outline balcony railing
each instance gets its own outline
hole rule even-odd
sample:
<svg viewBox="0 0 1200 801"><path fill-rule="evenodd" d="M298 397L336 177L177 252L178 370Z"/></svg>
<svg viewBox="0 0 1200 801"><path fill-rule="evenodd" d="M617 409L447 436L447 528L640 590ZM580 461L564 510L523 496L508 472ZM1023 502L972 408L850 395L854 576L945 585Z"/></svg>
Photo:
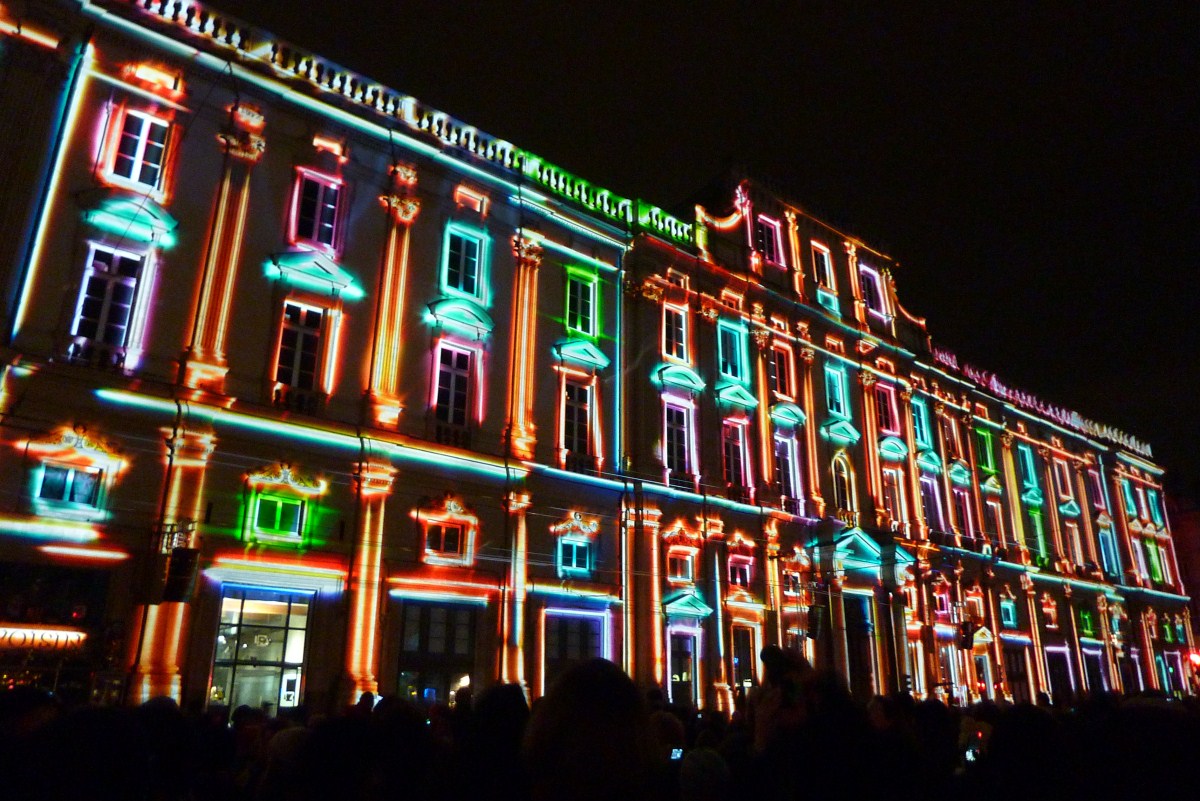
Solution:
<svg viewBox="0 0 1200 801"><path fill-rule="evenodd" d="M271 403L277 408L309 415L317 415L323 412L327 398L323 392L284 385L276 385Z"/></svg>
<svg viewBox="0 0 1200 801"><path fill-rule="evenodd" d="M126 356L125 348L92 341L87 339L77 338L68 346L66 354L67 361L73 364L79 364L97 368L121 371L124 367Z"/></svg>

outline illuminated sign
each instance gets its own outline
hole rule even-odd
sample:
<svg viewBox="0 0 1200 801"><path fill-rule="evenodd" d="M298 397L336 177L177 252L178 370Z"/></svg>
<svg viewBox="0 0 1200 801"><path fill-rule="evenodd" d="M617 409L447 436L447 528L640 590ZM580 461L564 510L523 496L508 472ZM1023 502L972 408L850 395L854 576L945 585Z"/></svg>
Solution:
<svg viewBox="0 0 1200 801"><path fill-rule="evenodd" d="M67 650L81 648L87 636L86 632L76 629L47 626L25 626L0 624L0 649Z"/></svg>

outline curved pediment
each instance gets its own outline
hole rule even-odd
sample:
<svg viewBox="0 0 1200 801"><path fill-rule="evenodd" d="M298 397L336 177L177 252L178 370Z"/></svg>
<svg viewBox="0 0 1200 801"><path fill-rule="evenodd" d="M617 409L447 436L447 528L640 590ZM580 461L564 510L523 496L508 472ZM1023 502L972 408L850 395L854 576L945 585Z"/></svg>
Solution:
<svg viewBox="0 0 1200 801"><path fill-rule="evenodd" d="M960 460L955 460L950 466L948 470L948 475L952 482L961 486L969 486L971 483L971 472L966 463Z"/></svg>
<svg viewBox="0 0 1200 801"><path fill-rule="evenodd" d="M610 360L597 346L587 340L579 339L563 339L553 344L552 351L557 359L584 365L599 370L609 366Z"/></svg>
<svg viewBox="0 0 1200 801"><path fill-rule="evenodd" d="M918 452L916 460L919 467L926 472L936 475L942 473L942 463L940 458L936 452L931 449L926 449Z"/></svg>
<svg viewBox="0 0 1200 801"><path fill-rule="evenodd" d="M147 244L153 244L165 250L175 244L174 232L179 223L163 207L148 197L133 197L109 190L84 212L84 220L92 226L128 239Z"/></svg>
<svg viewBox="0 0 1200 801"><path fill-rule="evenodd" d="M905 460L908 455L908 450L907 446L899 437L893 436L884 436L879 443L879 456L886 461L899 462Z"/></svg>
<svg viewBox="0 0 1200 801"><path fill-rule="evenodd" d="M321 292L327 292L349 299L357 300L364 296L364 292L358 285L353 275L326 254L305 250L292 250L284 253L272 255L264 266L269 277L276 278L283 278L293 283Z"/></svg>
<svg viewBox="0 0 1200 801"><path fill-rule="evenodd" d="M659 384L674 386L697 392L702 391L705 387L705 383L694 370L682 365L668 364L658 368L655 375Z"/></svg>
<svg viewBox="0 0 1200 801"><path fill-rule="evenodd" d="M804 425L806 421L806 415L802 409L794 403L786 402L780 402L772 406L770 412L770 416L776 423L784 425L799 426Z"/></svg>
<svg viewBox="0 0 1200 801"><path fill-rule="evenodd" d="M846 445L856 445L861 436L857 429L846 420L837 419L825 422L820 427L822 435L827 439Z"/></svg>
<svg viewBox="0 0 1200 801"><path fill-rule="evenodd" d="M490 334L495 326L492 319L478 304L463 298L444 298L427 305L428 319L444 327L459 329L480 337Z"/></svg>
<svg viewBox="0 0 1200 801"><path fill-rule="evenodd" d="M756 408L758 404L758 399L743 386L741 384L731 383L717 389L716 393L718 400L745 408L750 409Z"/></svg>

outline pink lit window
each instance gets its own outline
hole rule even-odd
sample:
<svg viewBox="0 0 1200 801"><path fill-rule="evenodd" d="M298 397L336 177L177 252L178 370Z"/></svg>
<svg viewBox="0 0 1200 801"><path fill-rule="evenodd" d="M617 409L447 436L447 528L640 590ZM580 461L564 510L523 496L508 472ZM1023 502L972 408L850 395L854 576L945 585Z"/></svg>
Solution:
<svg viewBox="0 0 1200 801"><path fill-rule="evenodd" d="M301 168L298 173L294 191L290 238L293 244L307 245L330 251L336 250L338 245L339 207L342 190L342 181Z"/></svg>
<svg viewBox="0 0 1200 801"><path fill-rule="evenodd" d="M877 383L875 387L877 421L881 432L893 435L899 435L899 418L895 388L889 384Z"/></svg>

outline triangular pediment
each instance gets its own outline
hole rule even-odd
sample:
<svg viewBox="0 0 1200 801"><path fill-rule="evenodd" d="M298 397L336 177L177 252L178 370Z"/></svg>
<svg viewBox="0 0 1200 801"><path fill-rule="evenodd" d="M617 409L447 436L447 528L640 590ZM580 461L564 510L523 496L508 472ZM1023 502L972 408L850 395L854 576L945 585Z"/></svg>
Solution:
<svg viewBox="0 0 1200 801"><path fill-rule="evenodd" d="M899 462L905 460L908 455L908 449L905 443L899 438L895 436L884 436L879 443L879 456L886 461Z"/></svg>
<svg viewBox="0 0 1200 801"><path fill-rule="evenodd" d="M490 334L494 326L492 319L478 304L463 298L444 298L427 305L430 319L444 327L455 328L480 336Z"/></svg>
<svg viewBox="0 0 1200 801"><path fill-rule="evenodd" d="M85 221L97 228L118 235L122 238L148 244L154 244L161 248L169 248L175 243L174 232L179 223L163 207L148 197L131 198L127 195L113 193L110 189L84 212Z"/></svg>
<svg viewBox="0 0 1200 801"><path fill-rule="evenodd" d="M692 368L681 365L670 364L659 367L656 374L659 384L674 386L697 392L702 391L705 387L705 383Z"/></svg>
<svg viewBox="0 0 1200 801"><path fill-rule="evenodd" d="M994 475L990 475L983 480L980 484L981 490L985 493L994 494L998 494L1002 493L1002 486L998 477Z"/></svg>
<svg viewBox="0 0 1200 801"><path fill-rule="evenodd" d="M583 365L599 370L608 367L611 361L594 343L581 339L565 339L557 341L552 349L555 356L561 360Z"/></svg>
<svg viewBox="0 0 1200 801"><path fill-rule="evenodd" d="M799 426L803 425L806 421L806 415L802 409L794 403L786 402L779 402L772 406L770 412L770 416L776 423L784 425Z"/></svg>
<svg viewBox="0 0 1200 801"><path fill-rule="evenodd" d="M1111 528L1113 525L1113 520L1109 514L1105 511L1101 511L1095 518L1095 524L1097 528Z"/></svg>
<svg viewBox="0 0 1200 801"><path fill-rule="evenodd" d="M827 439L846 445L856 445L861 436L857 429L847 421L838 419L825 422L820 427L822 435Z"/></svg>
<svg viewBox="0 0 1200 801"><path fill-rule="evenodd" d="M1081 513L1080 505L1073 498L1065 501L1059 504L1059 512L1065 516L1074 517L1078 517Z"/></svg>
<svg viewBox="0 0 1200 801"><path fill-rule="evenodd" d="M694 590L686 590L677 594L663 603L663 612L668 617L681 617L702 618L707 617L713 613L713 609L706 604Z"/></svg>
<svg viewBox="0 0 1200 801"><path fill-rule="evenodd" d="M1035 487L1027 487L1020 496L1022 501L1026 504L1032 506L1041 506L1044 500L1043 494L1039 488Z"/></svg>
<svg viewBox="0 0 1200 801"><path fill-rule="evenodd" d="M973 645L977 646L982 645L991 645L994 641L994 637L987 627L980 627L975 632L973 636Z"/></svg>
<svg viewBox="0 0 1200 801"><path fill-rule="evenodd" d="M348 299L360 299L365 295L352 275L328 255L314 251L294 250L271 256L265 266L269 277L281 277L293 283L321 292L329 292Z"/></svg>
<svg viewBox="0 0 1200 801"><path fill-rule="evenodd" d="M836 541L836 552L838 556L848 563L879 565L881 560L881 547L860 528L852 528L843 532L841 537Z"/></svg>
<svg viewBox="0 0 1200 801"><path fill-rule="evenodd" d="M732 383L718 388L716 392L717 398L721 401L749 409L757 407L758 403L758 399L743 386L740 384Z"/></svg>

